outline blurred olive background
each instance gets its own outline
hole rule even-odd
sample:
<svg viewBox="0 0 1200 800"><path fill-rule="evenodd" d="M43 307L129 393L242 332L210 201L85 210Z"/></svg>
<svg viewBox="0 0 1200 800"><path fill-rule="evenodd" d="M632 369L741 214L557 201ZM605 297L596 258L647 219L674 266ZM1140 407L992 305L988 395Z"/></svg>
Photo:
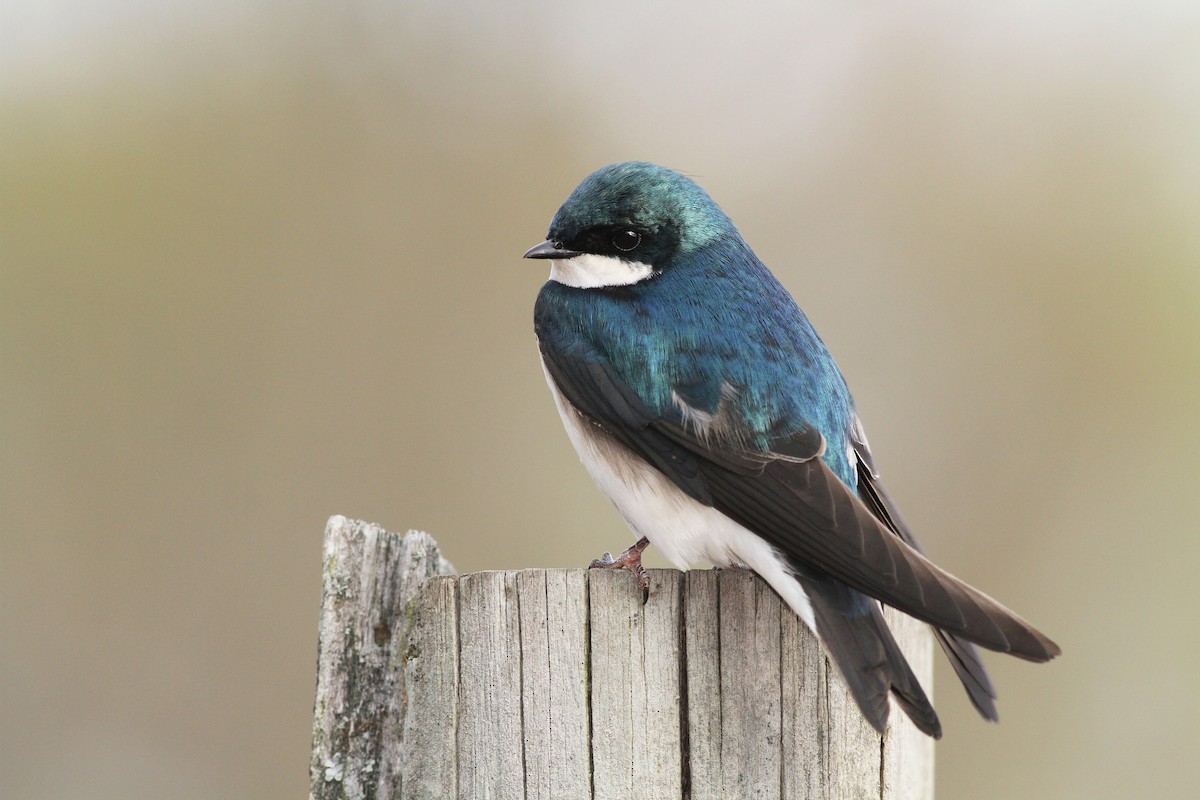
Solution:
<svg viewBox="0 0 1200 800"><path fill-rule="evenodd" d="M1186 797L1200 748L1196 584L1200 367L1200 12L1193 3L1007 3L1003 9L958 4L774 3L319 3L8 0L0 10L0 489L2 493L0 794L9 798L294 798L306 795L323 523L335 513L433 533L460 570L577 565L632 538L577 464L545 388L531 332L531 307L546 265L521 261L565 195L590 169L619 159L652 159L697 176L801 302L848 374L890 488L937 561L1034 619L1066 652L1048 667L992 656L1003 723L980 722L941 662L936 700L947 731L936 752L940 798Z"/></svg>

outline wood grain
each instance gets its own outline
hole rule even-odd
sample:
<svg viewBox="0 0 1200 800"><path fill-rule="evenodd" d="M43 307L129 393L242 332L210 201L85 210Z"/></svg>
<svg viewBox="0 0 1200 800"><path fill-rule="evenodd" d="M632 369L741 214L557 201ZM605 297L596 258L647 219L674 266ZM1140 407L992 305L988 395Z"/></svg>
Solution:
<svg viewBox="0 0 1200 800"><path fill-rule="evenodd" d="M438 577L450 569L424 535L395 536L375 527L333 518L327 542L311 798L536 798L540 800L764 798L853 798L927 800L933 796L933 745L895 707L883 738L867 725L814 637L764 582L749 572L652 570L648 602L629 572L602 570L531 570ZM922 684L930 688L932 649L927 627L888 609L886 616Z"/></svg>

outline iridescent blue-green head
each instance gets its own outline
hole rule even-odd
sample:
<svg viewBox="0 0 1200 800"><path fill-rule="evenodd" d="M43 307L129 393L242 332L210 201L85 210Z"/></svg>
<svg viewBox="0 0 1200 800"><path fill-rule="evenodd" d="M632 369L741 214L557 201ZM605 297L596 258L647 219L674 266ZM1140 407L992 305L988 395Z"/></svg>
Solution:
<svg viewBox="0 0 1200 800"><path fill-rule="evenodd" d="M553 278L569 285L587 288L634 283L670 267L677 259L690 255L726 237L740 237L730 220L695 181L677 172L648 162L626 162L605 166L588 175L569 196L553 218L546 241L529 250L524 257L555 260Z"/></svg>

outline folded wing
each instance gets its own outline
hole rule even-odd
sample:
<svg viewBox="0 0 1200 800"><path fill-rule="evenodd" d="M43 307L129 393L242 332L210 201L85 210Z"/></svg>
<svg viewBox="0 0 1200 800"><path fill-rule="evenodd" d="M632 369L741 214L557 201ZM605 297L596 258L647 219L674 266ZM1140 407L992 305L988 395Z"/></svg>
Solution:
<svg viewBox="0 0 1200 800"><path fill-rule="evenodd" d="M890 502L876 501L874 511L820 459L825 442L813 427L799 427L773 438L769 450L754 450L741 435L722 436L699 430L682 416L655 412L587 343L539 334L539 345L547 371L564 397L593 423L660 470L691 497L718 510L764 538L798 564L814 569L951 634L942 641L957 669L978 684L971 696L986 717L993 690L967 641L1034 661L1045 661L1059 654L1059 646L1009 609L933 564L898 530L891 528L877 514L881 509L886 517Z"/></svg>

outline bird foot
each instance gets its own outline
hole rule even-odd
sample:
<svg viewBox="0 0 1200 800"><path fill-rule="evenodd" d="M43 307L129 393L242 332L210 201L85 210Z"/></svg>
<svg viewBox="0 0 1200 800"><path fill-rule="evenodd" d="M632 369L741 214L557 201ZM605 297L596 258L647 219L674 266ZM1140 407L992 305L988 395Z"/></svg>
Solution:
<svg viewBox="0 0 1200 800"><path fill-rule="evenodd" d="M601 558L593 560L589 565L589 569L626 569L632 572L636 577L643 594L643 604L648 600L650 577L648 572L643 566L641 562L642 553L650 543L646 537L641 537L637 542L615 558L609 552L605 552Z"/></svg>

